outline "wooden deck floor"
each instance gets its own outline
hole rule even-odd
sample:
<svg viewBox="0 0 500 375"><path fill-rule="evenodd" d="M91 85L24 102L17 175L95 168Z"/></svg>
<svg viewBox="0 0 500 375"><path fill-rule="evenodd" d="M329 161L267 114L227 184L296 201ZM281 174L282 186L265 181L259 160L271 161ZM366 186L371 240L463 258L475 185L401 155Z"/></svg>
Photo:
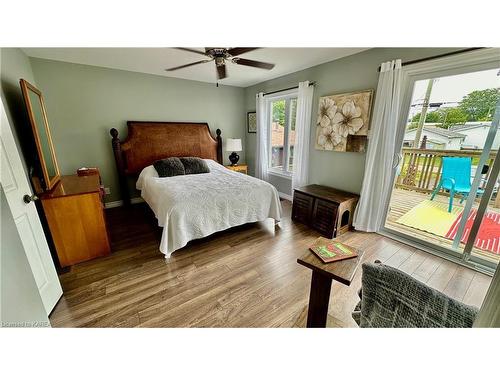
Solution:
<svg viewBox="0 0 500 375"><path fill-rule="evenodd" d="M133 205L130 209L118 208L107 210L113 253L109 256L76 265L60 276L64 294L50 316L51 324L56 327L304 327L312 272L295 261L318 236L317 232L290 220L290 204L284 201L284 218L276 228L272 220L231 229L191 243L173 254L167 262L158 250L160 233L146 205ZM359 232L349 232L338 238L347 244L365 251L364 262L372 262L377 259L400 269L452 297L471 305L480 306L491 281L490 277L379 235ZM361 284L361 272L358 271L350 287L333 282L329 310L329 325L336 327L355 327L351 313L358 300L357 292Z"/></svg>
<svg viewBox="0 0 500 375"><path fill-rule="evenodd" d="M430 233L406 226L397 222L398 219L421 202L430 198L430 194L407 190L399 189L395 188L392 193L386 224L386 227L399 232L451 249L452 241L443 237ZM499 262L500 256L474 247L473 254L496 263ZM445 203L449 202L448 197L436 195L435 200ZM500 209L489 206L487 210L491 211L500 212ZM454 204L464 207L465 203L459 204L459 199L455 199ZM460 252L463 252L464 244L460 243ZM478 202L472 207L477 208Z"/></svg>

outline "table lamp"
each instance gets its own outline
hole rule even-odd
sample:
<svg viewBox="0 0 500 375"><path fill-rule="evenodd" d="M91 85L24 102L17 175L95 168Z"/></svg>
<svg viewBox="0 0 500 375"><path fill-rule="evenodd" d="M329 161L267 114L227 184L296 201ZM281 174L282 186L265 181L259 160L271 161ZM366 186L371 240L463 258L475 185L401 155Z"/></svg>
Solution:
<svg viewBox="0 0 500 375"><path fill-rule="evenodd" d="M240 151L242 151L242 146L241 139L237 139L227 138L226 145L226 151L231 152L233 152L229 155L229 159L230 161L232 166L238 165L237 164L239 160L239 155L235 152Z"/></svg>

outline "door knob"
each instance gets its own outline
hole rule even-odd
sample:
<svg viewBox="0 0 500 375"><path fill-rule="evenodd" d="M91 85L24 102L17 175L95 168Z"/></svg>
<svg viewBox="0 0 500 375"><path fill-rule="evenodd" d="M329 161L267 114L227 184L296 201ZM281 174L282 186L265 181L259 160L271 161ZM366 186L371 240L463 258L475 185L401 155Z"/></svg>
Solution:
<svg viewBox="0 0 500 375"><path fill-rule="evenodd" d="M23 201L27 204L31 203L30 202L38 200L38 197L34 194L30 196L30 195L27 194L23 196Z"/></svg>

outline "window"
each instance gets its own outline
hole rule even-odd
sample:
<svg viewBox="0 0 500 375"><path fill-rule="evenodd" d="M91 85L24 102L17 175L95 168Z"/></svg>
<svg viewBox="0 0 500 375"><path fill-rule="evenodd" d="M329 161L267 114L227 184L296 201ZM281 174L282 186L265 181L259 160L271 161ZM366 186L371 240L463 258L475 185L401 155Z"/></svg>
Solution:
<svg viewBox="0 0 500 375"><path fill-rule="evenodd" d="M295 91L286 95L271 97L268 102L270 115L269 120L270 145L269 150L271 150L269 157L269 172L287 176L291 176L293 169L293 159L295 140L295 129L297 102L297 93Z"/></svg>

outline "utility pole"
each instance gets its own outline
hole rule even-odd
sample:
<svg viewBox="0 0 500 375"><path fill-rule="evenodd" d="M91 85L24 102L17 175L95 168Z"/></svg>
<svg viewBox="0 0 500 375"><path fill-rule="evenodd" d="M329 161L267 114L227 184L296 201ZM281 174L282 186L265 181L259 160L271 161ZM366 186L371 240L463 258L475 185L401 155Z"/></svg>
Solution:
<svg viewBox="0 0 500 375"><path fill-rule="evenodd" d="M446 126L446 122L448 113L448 110L445 110L445 113L444 118L442 123L442 127L447 129L450 128Z"/></svg>
<svg viewBox="0 0 500 375"><path fill-rule="evenodd" d="M414 148L418 148L419 146L423 128L425 121L426 116L429 105L430 96L432 91L432 88L434 83L434 79L430 79L428 83L428 84L425 96L423 103L422 111L420 116L417 128L413 145Z"/></svg>
<svg viewBox="0 0 500 375"><path fill-rule="evenodd" d="M420 143L420 139L425 121L426 116L429 104L430 97L434 81L434 79L430 79L427 88L425 96L423 103L422 111L420 116L417 128L413 145L413 148L418 149L416 148L426 149L427 137L425 137L421 145ZM403 180L404 185L412 186L416 186L416 182L415 182L417 174L419 156L418 155L412 159L407 168L406 175Z"/></svg>

